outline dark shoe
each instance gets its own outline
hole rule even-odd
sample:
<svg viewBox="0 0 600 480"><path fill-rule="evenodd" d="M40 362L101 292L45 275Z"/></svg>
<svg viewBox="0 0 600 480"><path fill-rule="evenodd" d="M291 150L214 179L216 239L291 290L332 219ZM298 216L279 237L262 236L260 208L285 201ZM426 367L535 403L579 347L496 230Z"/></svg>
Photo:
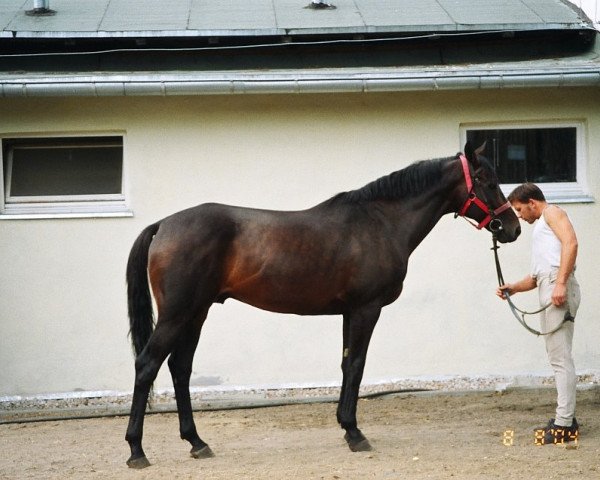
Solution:
<svg viewBox="0 0 600 480"><path fill-rule="evenodd" d="M578 440L579 432L579 426L575 417L570 428L554 424L555 419L551 419L545 427L535 430L535 441L536 445L555 444L563 444L569 442Z"/></svg>

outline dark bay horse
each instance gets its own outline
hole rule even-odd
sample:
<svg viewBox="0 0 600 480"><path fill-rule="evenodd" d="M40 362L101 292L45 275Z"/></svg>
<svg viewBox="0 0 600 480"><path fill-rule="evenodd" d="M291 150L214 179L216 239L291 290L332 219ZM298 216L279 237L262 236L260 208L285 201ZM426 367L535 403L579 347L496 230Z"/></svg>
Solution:
<svg viewBox="0 0 600 480"><path fill-rule="evenodd" d="M205 204L179 212L145 228L133 244L127 267L128 299L131 338L136 354L136 376L130 417L126 438L131 448L130 467L143 468L149 464L142 448L143 420L150 390L160 367L167 357L176 395L181 438L190 441L192 457L201 458L214 455L207 444L199 437L193 420L189 389L193 357L210 305L232 298L268 311L306 315L338 314L343 316L342 384L337 416L351 451L370 450L369 442L357 427L356 413L358 394L370 339L383 307L397 299L401 293L410 255L444 214L454 213L472 218L479 227L494 231L500 242L513 242L520 233L519 222L499 187L495 172L487 160L467 143L464 155L415 163L356 190L342 193L308 210L290 212L249 209L216 204ZM156 302L158 315L155 329L150 286Z"/></svg>

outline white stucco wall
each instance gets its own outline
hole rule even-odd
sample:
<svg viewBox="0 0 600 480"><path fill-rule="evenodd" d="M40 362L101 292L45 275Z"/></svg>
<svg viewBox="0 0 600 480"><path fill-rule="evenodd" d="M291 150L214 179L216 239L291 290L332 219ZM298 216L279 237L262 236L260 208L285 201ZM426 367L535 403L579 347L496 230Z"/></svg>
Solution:
<svg viewBox="0 0 600 480"><path fill-rule="evenodd" d="M133 218L18 220L0 220L0 247L3 273L0 283L0 396L83 390L132 390L133 361L128 340L124 272L129 248L142 227L180 209L208 201L280 209L302 209L313 205L340 191L355 188L420 159L452 155L460 149L459 134L461 123L517 121L582 120L586 127L586 157L590 192L600 199L600 92L596 90L559 89L542 91L524 90L415 93L185 97L0 99L0 134L7 136L24 133L55 134L122 132L125 143L126 191ZM542 340L526 333L494 295L495 279L489 236L448 215L431 233L413 255L402 297L384 310L372 341L364 382L373 382L417 376L549 373ZM323 384L341 381L341 318L275 315L231 301L212 307L195 359L192 384L251 385ZM578 372L598 371L600 363L600 324L596 319L600 301L593 293L600 287L595 250L599 231L599 207L595 203L566 206L580 234L579 276L583 292L574 349ZM501 248L506 279L517 279L526 273L529 261L529 225L517 243ZM159 376L158 389L171 385L166 366ZM534 305L534 297L523 297L520 303Z"/></svg>

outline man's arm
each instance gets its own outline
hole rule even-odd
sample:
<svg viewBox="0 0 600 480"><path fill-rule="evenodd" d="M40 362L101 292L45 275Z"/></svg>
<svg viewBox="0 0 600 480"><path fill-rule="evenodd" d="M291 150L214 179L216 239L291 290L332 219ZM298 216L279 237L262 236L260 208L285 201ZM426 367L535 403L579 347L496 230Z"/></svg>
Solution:
<svg viewBox="0 0 600 480"><path fill-rule="evenodd" d="M519 281L514 283L509 283L499 286L495 293L501 298L505 300L504 292L507 292L510 296L516 293L523 292L533 290L537 285L537 281L530 275L528 275Z"/></svg>

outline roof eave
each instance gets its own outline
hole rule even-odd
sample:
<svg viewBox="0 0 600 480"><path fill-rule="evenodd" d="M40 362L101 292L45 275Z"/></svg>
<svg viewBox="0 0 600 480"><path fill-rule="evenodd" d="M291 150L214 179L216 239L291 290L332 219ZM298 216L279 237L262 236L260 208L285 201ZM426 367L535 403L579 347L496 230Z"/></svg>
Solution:
<svg viewBox="0 0 600 480"><path fill-rule="evenodd" d="M0 31L0 38L53 39L103 39L110 38L114 39L143 38L170 38L245 37L294 36L353 35L394 34L399 35L421 33L466 33L499 32L521 32L579 30L584 31L595 30L592 24L587 22L575 23L546 22L544 23L505 23L471 24L461 23L446 24L368 25L320 27L299 27L285 28L281 27L261 28L240 28L232 29L224 28L172 30L168 29L154 30L83 30L76 31L64 30L46 30L42 31L28 30L20 30L16 31L6 30Z"/></svg>
<svg viewBox="0 0 600 480"><path fill-rule="evenodd" d="M102 74L79 76L24 76L5 74L0 76L0 97L72 97L201 95L337 93L395 92L414 91L531 88L600 87L600 64L581 68L525 69L512 70L502 69L460 69L419 72L396 69L389 71L367 72L348 69L313 72L309 71L253 73L244 72L202 73L168 73Z"/></svg>

